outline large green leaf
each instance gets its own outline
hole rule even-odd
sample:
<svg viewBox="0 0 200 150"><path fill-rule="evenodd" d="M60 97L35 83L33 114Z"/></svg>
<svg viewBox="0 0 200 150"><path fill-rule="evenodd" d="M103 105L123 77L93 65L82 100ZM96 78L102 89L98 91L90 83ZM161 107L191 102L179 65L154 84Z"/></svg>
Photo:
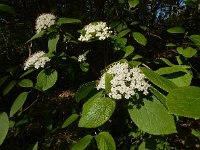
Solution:
<svg viewBox="0 0 200 150"><path fill-rule="evenodd" d="M187 87L181 87L174 90L170 92L169 93L167 97L166 103L168 107L170 113L181 116L195 118L200 118L200 88L198 87L193 86L189 86Z"/></svg>
<svg viewBox="0 0 200 150"><path fill-rule="evenodd" d="M133 32L132 34L134 39L140 44L144 46L147 44L147 40L145 36L142 34L138 32Z"/></svg>
<svg viewBox="0 0 200 150"><path fill-rule="evenodd" d="M191 47L189 47L185 48L182 52L182 55L187 58L190 58L194 56L197 52L197 50Z"/></svg>
<svg viewBox="0 0 200 150"><path fill-rule="evenodd" d="M131 7L135 7L139 4L139 0L128 0L128 2Z"/></svg>
<svg viewBox="0 0 200 150"><path fill-rule="evenodd" d="M192 35L188 38L191 40L197 45L200 46L200 35Z"/></svg>
<svg viewBox="0 0 200 150"><path fill-rule="evenodd" d="M133 53L133 52L135 48L133 46L129 45L130 46L127 46L124 48L125 54L123 57L124 58L128 56Z"/></svg>
<svg viewBox="0 0 200 150"><path fill-rule="evenodd" d="M78 19L71 18L67 18L63 17L64 18L59 18L57 22L58 24L59 25L71 23L80 23L82 22Z"/></svg>
<svg viewBox="0 0 200 150"><path fill-rule="evenodd" d="M193 77L191 73L186 69L184 68L189 68L189 66L173 65L175 66L169 67L164 67L157 70L156 73L160 74L158 75L163 75L168 79L174 83L179 87L188 86L191 84L192 78Z"/></svg>
<svg viewBox="0 0 200 150"><path fill-rule="evenodd" d="M17 82L16 80L12 80L5 88L2 92L4 94L2 95L7 95L13 88Z"/></svg>
<svg viewBox="0 0 200 150"><path fill-rule="evenodd" d="M78 119L78 114L72 114L72 115L68 117L65 121L62 126L62 128L65 128L71 124L76 120Z"/></svg>
<svg viewBox="0 0 200 150"><path fill-rule="evenodd" d="M100 132L99 134L95 136L95 137L97 144L99 150L116 150L116 146L115 142L113 138L109 133L110 132Z"/></svg>
<svg viewBox="0 0 200 150"><path fill-rule="evenodd" d="M38 74L37 79L36 87L38 90L45 91L52 87L56 82L58 77L58 74L56 70L52 69L45 69L43 70Z"/></svg>
<svg viewBox="0 0 200 150"><path fill-rule="evenodd" d="M60 36L58 35L60 34L58 34L50 36L49 40L48 41L48 47L49 53L51 53L55 51L56 51L56 47Z"/></svg>
<svg viewBox="0 0 200 150"><path fill-rule="evenodd" d="M114 100L106 97L101 97L97 96L99 97L94 97L87 101L83 106L82 115L79 122L78 126L81 127L90 128L94 128L98 127L102 125L107 121L108 121L112 114L113 114L116 105Z"/></svg>
<svg viewBox="0 0 200 150"><path fill-rule="evenodd" d="M5 13L15 14L15 10L11 7L7 5L3 4L0 4L0 11L7 12Z"/></svg>
<svg viewBox="0 0 200 150"><path fill-rule="evenodd" d="M29 92L23 92L19 95L18 96L14 102L11 108L10 113L10 117L12 117L20 108L21 110L21 108L25 102L27 98L27 96Z"/></svg>
<svg viewBox="0 0 200 150"><path fill-rule="evenodd" d="M73 146L71 150L84 150L90 143L93 138L93 136L89 135L87 135L81 139Z"/></svg>
<svg viewBox="0 0 200 150"><path fill-rule="evenodd" d="M7 134L9 129L9 120L7 115L4 111L3 113L0 113L0 145L1 145L6 137Z"/></svg>
<svg viewBox="0 0 200 150"><path fill-rule="evenodd" d="M151 70L147 68L141 68L141 70L150 81L159 87L168 92L176 88L178 87L174 84L174 83L167 79L163 77Z"/></svg>
<svg viewBox="0 0 200 150"><path fill-rule="evenodd" d="M24 79L18 82L18 84L19 86L24 87L33 87L33 82L29 79Z"/></svg>
<svg viewBox="0 0 200 150"><path fill-rule="evenodd" d="M168 113L167 109L158 101L156 97L155 98L153 95L152 100L144 99L142 99L143 103L142 101L141 105L136 105L130 102L128 111L133 122L142 130L150 134L157 135L167 134L176 133L176 128L173 116L169 114Z"/></svg>
<svg viewBox="0 0 200 150"><path fill-rule="evenodd" d="M96 86L96 82L94 81L90 82L89 82L83 85L77 90L75 98L77 102L78 102L85 98L90 92L94 90Z"/></svg>
<svg viewBox="0 0 200 150"><path fill-rule="evenodd" d="M174 26L176 27L169 28L167 31L167 32L172 33L185 33L185 29L184 28L179 26Z"/></svg>

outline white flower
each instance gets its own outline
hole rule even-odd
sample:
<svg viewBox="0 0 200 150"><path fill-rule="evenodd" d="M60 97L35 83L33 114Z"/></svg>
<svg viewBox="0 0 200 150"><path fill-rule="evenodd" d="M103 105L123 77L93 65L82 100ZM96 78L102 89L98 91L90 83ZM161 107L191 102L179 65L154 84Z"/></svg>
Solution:
<svg viewBox="0 0 200 150"><path fill-rule="evenodd" d="M119 63L115 64L111 67L104 73L100 79L99 83L97 86L97 90L101 89L105 89L105 74L107 73L113 75L113 77L111 81L110 82L111 86L111 90L108 94L109 97L111 98L118 99L122 99L123 97L126 99L128 99L132 97L138 91L142 91L146 96L148 93L148 89L150 86L145 79L145 77L143 73L141 73L139 68L138 67L130 68L127 62L124 63Z"/></svg>
<svg viewBox="0 0 200 150"><path fill-rule="evenodd" d="M78 62L82 62L86 60L86 56L83 54L81 55L79 55L78 60Z"/></svg>
<svg viewBox="0 0 200 150"><path fill-rule="evenodd" d="M44 68L45 64L50 61L50 58L44 55L47 55L42 51L38 51L40 52L37 52L30 56L29 57L25 62L24 65L24 70L26 70L31 67L33 67L37 69L42 68Z"/></svg>
<svg viewBox="0 0 200 150"><path fill-rule="evenodd" d="M43 14L41 14L41 15L37 17L36 21L35 30L36 28L36 33L39 33L42 29L46 29L51 26L55 24L56 20L56 16L52 15L54 14L45 13Z"/></svg>
<svg viewBox="0 0 200 150"><path fill-rule="evenodd" d="M109 31L110 29L110 27L107 27L107 26L106 22L94 22L96 23L91 23L85 26L84 29L85 32L81 34L78 40L83 41L89 41L95 39L101 40L105 40L106 38L110 37L110 36L112 32L113 31Z"/></svg>

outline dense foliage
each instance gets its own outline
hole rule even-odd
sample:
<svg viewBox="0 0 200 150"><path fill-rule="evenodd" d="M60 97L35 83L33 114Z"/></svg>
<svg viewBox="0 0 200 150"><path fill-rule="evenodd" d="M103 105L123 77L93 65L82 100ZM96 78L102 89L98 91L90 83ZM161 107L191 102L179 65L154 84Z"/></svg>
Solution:
<svg viewBox="0 0 200 150"><path fill-rule="evenodd" d="M13 149L18 150L24 149L41 150L51 149L58 150L70 149L75 150L90 149L111 150L120 149L125 150L158 149L199 149L200 135L200 56L200 38L199 17L200 5L197 0L75 0L50 0L46 1L40 0L20 0L16 1L2 0L0 6L0 43L0 142L0 149L9 150Z"/></svg>

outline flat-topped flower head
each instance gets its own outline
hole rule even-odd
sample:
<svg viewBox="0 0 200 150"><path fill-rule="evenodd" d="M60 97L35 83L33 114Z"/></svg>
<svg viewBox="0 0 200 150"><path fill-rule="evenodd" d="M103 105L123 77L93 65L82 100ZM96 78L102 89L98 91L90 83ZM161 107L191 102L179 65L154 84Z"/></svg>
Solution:
<svg viewBox="0 0 200 150"><path fill-rule="evenodd" d="M42 30L44 30L51 26L55 24L56 20L56 16L52 15L54 14L46 13L45 13L41 14L41 15L37 17L36 21L35 30L36 28L36 33L38 33Z"/></svg>
<svg viewBox="0 0 200 150"><path fill-rule="evenodd" d="M99 21L101 22L97 22L91 23L85 26L82 33L79 38L80 41L86 41L97 40L95 39L100 40L104 40L109 37L110 37L110 36L112 32L111 30L110 32L110 27L107 26L106 22L105 22Z"/></svg>
<svg viewBox="0 0 200 150"><path fill-rule="evenodd" d="M110 80L111 89L108 95L111 98L117 99L121 99L123 98L128 99L135 95L135 93L139 91L143 92L143 94L147 95L148 93L148 89L150 86L145 79L145 77L143 73L142 74L140 70L138 67L130 68L127 62L123 63L118 62L120 63L115 64L108 69L101 77L98 85L97 86L97 90L101 89L105 89L105 77L106 73L111 74L113 77L111 81Z"/></svg>
<svg viewBox="0 0 200 150"><path fill-rule="evenodd" d="M44 68L45 64L50 61L50 58L46 56L46 54L42 51L38 51L40 52L37 52L28 57L29 58L25 61L24 66L24 70L26 70L32 67L36 68L34 69Z"/></svg>
<svg viewBox="0 0 200 150"><path fill-rule="evenodd" d="M84 62L86 60L86 56L83 54L81 55L79 55L78 58L78 62Z"/></svg>

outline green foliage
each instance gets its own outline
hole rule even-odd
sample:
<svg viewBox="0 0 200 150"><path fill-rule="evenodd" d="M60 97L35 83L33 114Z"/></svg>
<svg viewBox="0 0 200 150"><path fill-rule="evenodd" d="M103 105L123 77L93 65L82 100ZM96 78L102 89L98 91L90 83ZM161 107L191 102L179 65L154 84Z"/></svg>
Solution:
<svg viewBox="0 0 200 150"><path fill-rule="evenodd" d="M140 44L144 46L147 44L147 40L145 36L142 34L138 32L133 32L132 34L134 39Z"/></svg>
<svg viewBox="0 0 200 150"><path fill-rule="evenodd" d="M56 47L59 39L60 38L59 34L54 34L56 35L53 35L49 38L48 43L48 45L49 53L54 53L52 52L56 51Z"/></svg>
<svg viewBox="0 0 200 150"><path fill-rule="evenodd" d="M0 113L0 145L2 145L2 144L5 139L9 129L9 119L6 113L4 112L2 113Z"/></svg>
<svg viewBox="0 0 200 150"><path fill-rule="evenodd" d="M195 43L196 45L200 46L200 35L192 35L188 37L190 38L189 39Z"/></svg>
<svg viewBox="0 0 200 150"><path fill-rule="evenodd" d="M150 81L159 87L168 92L176 88L178 87L174 84L174 83L167 79L163 77L151 70L146 68L141 68L141 70Z"/></svg>
<svg viewBox="0 0 200 150"><path fill-rule="evenodd" d="M195 118L199 119L200 117L200 111L199 113L200 107L200 88L198 87L192 86L190 86L186 87L181 87L174 90L168 93L166 103L170 113L173 114L181 116Z"/></svg>
<svg viewBox="0 0 200 150"><path fill-rule="evenodd" d="M167 31L167 32L172 33L185 33L185 29L183 27L177 26L175 27L169 28Z"/></svg>
<svg viewBox="0 0 200 150"><path fill-rule="evenodd" d="M81 139L73 146L71 150L84 150L90 143L93 138L93 136L89 135L84 136L82 139Z"/></svg>
<svg viewBox="0 0 200 150"><path fill-rule="evenodd" d="M83 85L77 90L76 95L75 97L77 102L78 102L85 98L96 86L96 82L94 81L90 82L89 82Z"/></svg>
<svg viewBox="0 0 200 150"><path fill-rule="evenodd" d="M17 111L21 109L21 108L25 102L27 98L29 92L22 92L22 93L18 95L18 96L14 102L11 108L10 113L10 117L12 117Z"/></svg>
<svg viewBox="0 0 200 150"><path fill-rule="evenodd" d="M5 88L2 93L4 94L2 95L7 95L13 88L15 86L17 82L16 80L12 80Z"/></svg>
<svg viewBox="0 0 200 150"><path fill-rule="evenodd" d="M67 18L63 17L64 18L59 18L57 22L58 24L59 25L73 23L80 23L82 22L78 19L71 18Z"/></svg>
<svg viewBox="0 0 200 150"><path fill-rule="evenodd" d="M95 136L95 137L97 144L99 150L116 150L116 146L115 142L113 138L110 134L109 132L100 132L99 134Z"/></svg>
<svg viewBox="0 0 200 150"><path fill-rule="evenodd" d="M71 124L78 119L78 114L72 114L72 115L68 117L65 121L62 126L62 128L65 128Z"/></svg>
<svg viewBox="0 0 200 150"><path fill-rule="evenodd" d="M107 121L109 120L114 111L116 106L115 101L109 98L97 96L94 96L86 102L83 106L82 114L78 125L79 127L90 128L94 128L98 127L102 125Z"/></svg>
<svg viewBox="0 0 200 150"><path fill-rule="evenodd" d="M19 86L24 87L33 87L33 82L29 79L24 79L18 82L18 84Z"/></svg>
<svg viewBox="0 0 200 150"><path fill-rule="evenodd" d="M175 133L177 132L176 129L175 123L173 118L174 117L170 115L165 107L154 97L147 99L142 99L142 100L139 104L139 106L134 106L130 101L129 105L129 109L128 110L131 118L138 127L145 132L155 135L158 135Z"/></svg>
<svg viewBox="0 0 200 150"><path fill-rule="evenodd" d="M0 11L1 11L12 14L13 16L15 14L15 10L11 7L7 5L3 4L0 4Z"/></svg>
<svg viewBox="0 0 200 150"><path fill-rule="evenodd" d="M135 7L139 4L139 0L128 0L129 4L131 7Z"/></svg>
<svg viewBox="0 0 200 150"><path fill-rule="evenodd" d="M56 82L58 77L58 74L56 70L52 69L45 69L43 70L38 74L37 79L36 87L38 90L45 91L52 87Z"/></svg>

